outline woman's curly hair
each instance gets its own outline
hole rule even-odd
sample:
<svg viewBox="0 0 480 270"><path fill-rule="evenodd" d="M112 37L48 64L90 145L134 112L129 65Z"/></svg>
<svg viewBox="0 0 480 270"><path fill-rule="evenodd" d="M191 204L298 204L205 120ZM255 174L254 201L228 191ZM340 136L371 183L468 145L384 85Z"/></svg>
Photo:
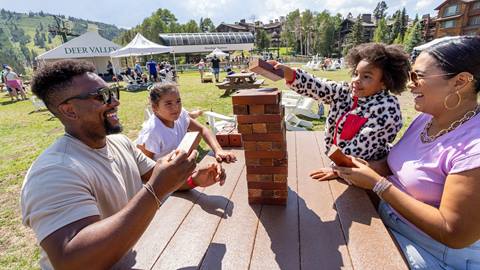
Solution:
<svg viewBox="0 0 480 270"><path fill-rule="evenodd" d="M404 51L402 46L398 45L388 45L380 43L366 43L357 46L351 49L346 57L346 61L349 67L355 70L359 62L363 60L375 65L383 71L383 75L382 80L388 90L395 94L399 94L405 90L408 81L410 68L409 54Z"/></svg>

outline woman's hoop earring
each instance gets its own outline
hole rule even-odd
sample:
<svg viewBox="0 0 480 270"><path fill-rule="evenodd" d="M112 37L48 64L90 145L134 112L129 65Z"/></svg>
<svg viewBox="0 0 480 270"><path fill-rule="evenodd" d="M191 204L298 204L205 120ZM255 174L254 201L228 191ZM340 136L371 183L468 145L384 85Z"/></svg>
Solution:
<svg viewBox="0 0 480 270"><path fill-rule="evenodd" d="M461 95L457 91L453 93L446 96L444 100L444 107L448 110L452 110L458 108L460 106L462 99ZM448 106L447 102L450 97L451 96L455 94L458 98L458 101L456 105L452 107L450 107Z"/></svg>

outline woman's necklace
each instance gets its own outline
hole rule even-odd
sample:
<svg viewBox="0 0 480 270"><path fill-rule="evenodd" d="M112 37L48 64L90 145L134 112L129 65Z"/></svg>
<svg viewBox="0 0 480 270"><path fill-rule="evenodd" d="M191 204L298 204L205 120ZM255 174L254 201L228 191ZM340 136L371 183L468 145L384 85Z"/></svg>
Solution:
<svg viewBox="0 0 480 270"><path fill-rule="evenodd" d="M451 123L451 124L448 128L440 130L436 135L430 136L428 135L428 131L432 124L433 118L426 124L423 131L421 132L420 137L422 142L424 143L428 143L432 142L439 137L455 129L478 114L480 110L480 105L477 104L477 105L474 110L473 110L466 112L462 118Z"/></svg>

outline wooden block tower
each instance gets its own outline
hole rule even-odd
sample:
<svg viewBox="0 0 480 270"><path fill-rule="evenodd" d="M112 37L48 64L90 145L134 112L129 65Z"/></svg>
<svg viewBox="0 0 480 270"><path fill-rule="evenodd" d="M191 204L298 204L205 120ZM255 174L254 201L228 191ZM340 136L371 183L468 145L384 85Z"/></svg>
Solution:
<svg viewBox="0 0 480 270"><path fill-rule="evenodd" d="M281 105L281 92L274 88L265 88L261 89L251 89L239 91L232 96L233 109L234 113L237 117L238 127L238 132L241 133L245 155L247 174L248 195L250 204L276 204L285 205L287 201L288 189L287 177L288 173L288 165L286 139L286 131L284 121L284 109Z"/></svg>

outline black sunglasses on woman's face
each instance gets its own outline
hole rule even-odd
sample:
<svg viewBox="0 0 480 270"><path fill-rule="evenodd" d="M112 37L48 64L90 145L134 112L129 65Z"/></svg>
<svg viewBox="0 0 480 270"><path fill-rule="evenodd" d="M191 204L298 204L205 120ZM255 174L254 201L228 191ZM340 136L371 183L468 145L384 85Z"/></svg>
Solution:
<svg viewBox="0 0 480 270"><path fill-rule="evenodd" d="M113 97L117 100L120 100L119 89L118 87L102 87L97 89L93 91L88 93L70 97L59 103L59 105L64 104L73 99L88 99L93 98L103 102L105 104L111 104Z"/></svg>

